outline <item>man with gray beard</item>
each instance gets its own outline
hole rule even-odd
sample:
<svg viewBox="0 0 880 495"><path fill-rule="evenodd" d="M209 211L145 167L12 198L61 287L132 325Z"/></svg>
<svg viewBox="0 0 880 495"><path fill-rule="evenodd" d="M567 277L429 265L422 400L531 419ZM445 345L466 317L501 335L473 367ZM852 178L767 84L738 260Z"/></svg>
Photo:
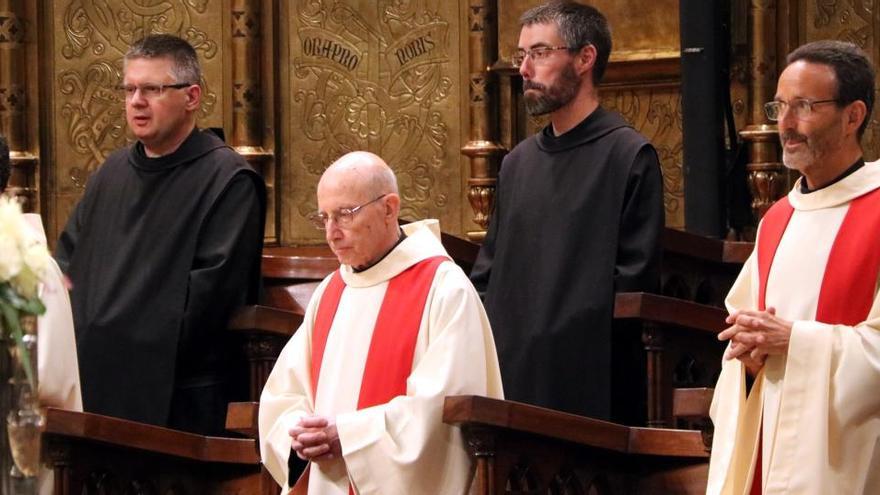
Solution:
<svg viewBox="0 0 880 495"><path fill-rule="evenodd" d="M515 61L522 76L526 108L531 115L550 114L550 124L515 147L503 160L498 181L495 210L471 278L483 297L496 341L506 398L601 419L636 422L644 419L644 407L612 400L612 390L628 390L626 396L638 400L635 390L639 361L632 360L632 381L611 373L611 328L615 291L655 291L659 285L660 234L664 224L662 181L656 150L618 114L600 107L598 89L612 49L608 22L596 8L572 2L553 2L530 9L521 18L522 27Z"/></svg>
<svg viewBox="0 0 880 495"><path fill-rule="evenodd" d="M756 245L726 299L729 327L717 336L728 343L710 412L715 427L706 494L880 494L880 352L880 235L880 164L864 162L861 139L870 119L875 98L875 71L867 54L851 42L815 41L793 50L780 76L774 100L764 105L768 119L777 122L785 165L803 174L791 191L764 214L759 227Z"/></svg>

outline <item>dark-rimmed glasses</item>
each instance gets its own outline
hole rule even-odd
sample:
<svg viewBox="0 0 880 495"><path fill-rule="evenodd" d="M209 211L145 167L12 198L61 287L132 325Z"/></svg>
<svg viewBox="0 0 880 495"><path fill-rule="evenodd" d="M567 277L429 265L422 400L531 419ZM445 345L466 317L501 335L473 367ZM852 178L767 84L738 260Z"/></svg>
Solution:
<svg viewBox="0 0 880 495"><path fill-rule="evenodd" d="M341 208L329 214L324 212L317 211L308 215L308 219L317 230L326 230L327 223L332 220L340 227L346 227L350 225L355 215L363 208L387 196L390 193L385 193L363 204L348 208Z"/></svg>
<svg viewBox="0 0 880 495"><path fill-rule="evenodd" d="M133 85L124 84L117 86L118 90L123 93L125 98L129 99L133 98L136 92L139 91L142 97L148 99L156 98L162 95L165 89L182 89L194 85L191 83L183 83L163 84L145 83L147 84Z"/></svg>
<svg viewBox="0 0 880 495"><path fill-rule="evenodd" d="M526 50L521 49L514 53L511 60L515 66L521 66L526 58L530 58L534 63L539 63L547 59L552 52L560 50L569 50L569 46L539 46Z"/></svg>
<svg viewBox="0 0 880 495"><path fill-rule="evenodd" d="M803 98L796 98L788 102L778 100L765 103L764 108L767 118L772 121L778 121L783 111L791 111L794 117L799 120L808 118L812 114L814 105L839 102L837 99L815 100L811 100Z"/></svg>

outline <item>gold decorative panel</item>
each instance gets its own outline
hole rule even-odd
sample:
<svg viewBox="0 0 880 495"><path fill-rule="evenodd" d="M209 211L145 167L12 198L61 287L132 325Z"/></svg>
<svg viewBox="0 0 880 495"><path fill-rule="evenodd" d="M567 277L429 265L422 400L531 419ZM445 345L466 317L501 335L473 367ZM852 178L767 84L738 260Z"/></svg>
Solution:
<svg viewBox="0 0 880 495"><path fill-rule="evenodd" d="M89 176L104 160L109 153L129 142L126 132L123 97L113 89L122 81L122 58L131 43L150 33L171 33L187 39L197 50L203 69L203 101L198 124L202 127L222 127L223 70L221 53L223 46L222 0L81 0L65 1L55 0L47 3L47 23L51 18L53 38L43 38L42 43L52 43L44 53L52 55L46 66L49 75L47 93L51 96L50 121L43 124L52 126L51 140L43 149L50 149L53 164L44 166L44 173L52 174L48 181L53 184L49 203L54 210L48 214L53 234L60 232L73 206L81 195Z"/></svg>
<svg viewBox="0 0 880 495"><path fill-rule="evenodd" d="M805 22L800 31L803 42L825 39L835 39L854 43L863 49L875 64L875 69L880 59L878 59L878 30L880 30L880 7L877 0L820 0L813 2L803 2L801 7L804 13L802 17ZM877 102L880 98L880 94L875 90L875 108L862 142L866 159L873 160L880 157L880 127L877 120ZM780 54L783 61L785 54Z"/></svg>
<svg viewBox="0 0 880 495"><path fill-rule="evenodd" d="M440 218L444 231L461 233L462 183L461 128L466 108L461 97L460 8L456 2L433 0L398 1L382 0L316 0L290 3L287 20L289 28L289 96L288 103L289 149L285 166L287 181L282 201L283 243L308 243L322 238L304 218L316 208L315 187L324 169L338 157L352 150L370 150L385 159L396 171L401 191L403 219Z"/></svg>
<svg viewBox="0 0 880 495"><path fill-rule="evenodd" d="M593 0L586 3L594 6L606 16L611 27L613 45L611 61L652 58L675 55L679 53L679 0ZM509 60L516 48L520 29L519 18L527 10L544 2L535 0L514 2L499 0L498 4L499 12L499 52L502 60Z"/></svg>

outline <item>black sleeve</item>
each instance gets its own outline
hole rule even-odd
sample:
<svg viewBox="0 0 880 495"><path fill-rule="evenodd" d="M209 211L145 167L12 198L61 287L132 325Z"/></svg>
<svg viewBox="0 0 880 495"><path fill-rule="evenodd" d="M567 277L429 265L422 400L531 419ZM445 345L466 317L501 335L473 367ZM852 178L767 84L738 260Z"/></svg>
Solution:
<svg viewBox="0 0 880 495"><path fill-rule="evenodd" d="M262 246L262 207L253 178L247 174L241 173L231 180L225 191L219 198L200 231L189 277L187 298L183 318L182 339L198 338L196 329L224 329L229 316L235 308L252 301L249 297L254 278L254 269L258 270ZM206 335L200 338L212 338Z"/></svg>
<svg viewBox="0 0 880 495"><path fill-rule="evenodd" d="M615 292L637 291L658 292L660 285L661 237L665 222L665 215L663 199L663 184L660 166L655 150L651 145L645 145L640 149L635 158L629 175L620 222L620 234L614 276Z"/></svg>
<svg viewBox="0 0 880 495"><path fill-rule="evenodd" d="M54 255L55 259L63 273L69 274L69 265L73 256L83 226L82 217L82 212L84 208L85 197L79 201L70 215L64 229L59 236Z"/></svg>

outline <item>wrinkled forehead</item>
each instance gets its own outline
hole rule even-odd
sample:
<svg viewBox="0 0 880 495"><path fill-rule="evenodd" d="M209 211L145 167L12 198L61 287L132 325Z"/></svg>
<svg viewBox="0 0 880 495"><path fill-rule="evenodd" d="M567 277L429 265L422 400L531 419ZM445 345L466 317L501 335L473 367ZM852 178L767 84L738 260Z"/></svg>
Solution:
<svg viewBox="0 0 880 495"><path fill-rule="evenodd" d="M335 170L330 169L321 177L317 189L318 206L321 211L332 211L337 209L355 206L369 200L368 182L367 178L356 170L350 169Z"/></svg>

